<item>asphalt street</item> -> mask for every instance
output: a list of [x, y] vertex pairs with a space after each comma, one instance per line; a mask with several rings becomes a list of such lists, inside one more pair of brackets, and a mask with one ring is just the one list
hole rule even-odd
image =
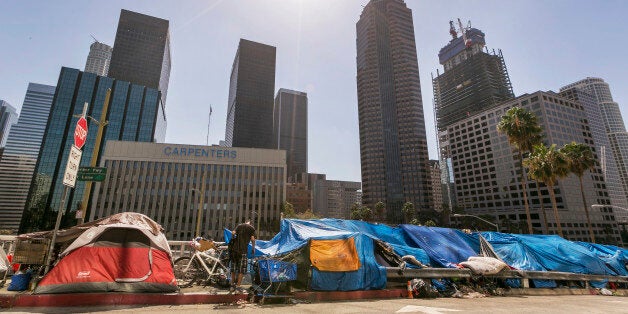
[[395, 299], [341, 302], [277, 304], [260, 305], [245, 303], [241, 304], [161, 306], [105, 307], [45, 308], [28, 308], [6, 309], [0, 311], [7, 313], [53, 313], [57, 314], [80, 313], [148, 313], [152, 314], [165, 313], [190, 313], [209, 312], [232, 313], [323, 313], [327, 314], [340, 313], [423, 313], [427, 314], [498, 313], [507, 313], [511, 314], [522, 313], [528, 314], [535, 313], [567, 313], [571, 314], [582, 313], [628, 313], [628, 297], [592, 295], [571, 295], [569, 296], [544, 296], [488, 297], [469, 299], [444, 298], [432, 299]]

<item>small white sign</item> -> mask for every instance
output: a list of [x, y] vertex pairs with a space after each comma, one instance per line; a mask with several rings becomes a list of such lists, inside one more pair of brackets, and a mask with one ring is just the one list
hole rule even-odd
[[63, 184], [72, 188], [76, 185], [75, 184], [82, 154], [82, 151], [76, 146], [72, 145], [68, 159], [68, 161], [64, 175], [63, 180]]

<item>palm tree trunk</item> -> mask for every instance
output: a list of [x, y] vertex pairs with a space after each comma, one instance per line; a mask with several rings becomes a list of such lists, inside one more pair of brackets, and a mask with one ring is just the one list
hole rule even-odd
[[595, 243], [595, 237], [592, 229], [592, 225], [590, 219], [590, 217], [587, 204], [583, 186], [583, 183], [582, 176], [579, 176], [580, 188], [585, 211], [586, 215], [589, 232], [592, 244], [593, 243]]
[[545, 233], [549, 235], [549, 231], [547, 223], [547, 216], [545, 211], [543, 198], [541, 194], [540, 183], [538, 182], [536, 182], [537, 191], [541, 208], [542, 214], [543, 214]]
[[521, 174], [521, 183], [523, 191], [524, 203], [529, 234], [533, 234], [533, 230], [532, 226], [531, 217], [530, 211], [527, 198], [527, 181], [525, 173], [525, 170], [523, 166], [523, 155], [521, 151], [521, 149], [519, 149], [519, 154]]
[[563, 234], [562, 227], [561, 225], [557, 207], [554, 190], [553, 189], [553, 185], [550, 185], [552, 186], [546, 184], [548, 188], [550, 195], [552, 203], [555, 221], [558, 231], [559, 236], [564, 237]]

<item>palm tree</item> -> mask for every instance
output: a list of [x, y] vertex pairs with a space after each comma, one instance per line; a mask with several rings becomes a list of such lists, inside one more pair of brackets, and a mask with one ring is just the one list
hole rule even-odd
[[556, 149], [556, 145], [554, 143], [550, 148], [542, 144], [539, 144], [534, 147], [533, 151], [527, 159], [522, 163], [527, 169], [528, 167], [530, 177], [537, 181], [543, 182], [548, 188], [553, 208], [554, 216], [559, 235], [563, 238], [563, 234], [555, 198], [554, 187], [559, 178], [565, 177], [569, 173], [567, 160], [563, 153]]
[[593, 168], [596, 161], [592, 151], [588, 145], [581, 143], [571, 142], [571, 143], [564, 145], [561, 151], [565, 156], [567, 158], [569, 171], [579, 177], [581, 194], [586, 215], [589, 232], [592, 243], [595, 243], [595, 237], [592, 228], [583, 185], [583, 178], [584, 172]]
[[386, 206], [382, 201], [380, 201], [375, 204], [375, 214], [376, 220], [383, 221], [384, 221], [384, 217]]
[[513, 107], [507, 111], [498, 124], [497, 129], [500, 133], [504, 133], [508, 138], [509, 143], [517, 148], [519, 159], [519, 166], [521, 170], [521, 184], [523, 192], [524, 204], [528, 228], [528, 232], [532, 235], [533, 231], [531, 217], [527, 196], [527, 181], [523, 165], [523, 156], [524, 152], [531, 152], [534, 145], [541, 143], [542, 135], [542, 130], [538, 123], [535, 115], [529, 111], [519, 107]]
[[414, 218], [415, 210], [414, 206], [412, 202], [407, 202], [403, 205], [402, 210], [406, 223], [410, 223]]

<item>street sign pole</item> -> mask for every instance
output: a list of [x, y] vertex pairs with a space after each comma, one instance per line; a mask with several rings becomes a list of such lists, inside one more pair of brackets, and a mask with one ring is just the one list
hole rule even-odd
[[[86, 138], [87, 128], [84, 128], [85, 133], [79, 131], [80, 120], [85, 118], [87, 111], [88, 104], [87, 101], [84, 105], [83, 112], [75, 131], [74, 140], [74, 144], [68, 156], [68, 164], [66, 167], [66, 172], [64, 175], [64, 189], [58, 210], [57, 218], [46, 258], [45, 270], [44, 274], [48, 273], [49, 270], [58, 231], [62, 217], [65, 211], [65, 202], [69, 188], [74, 187], [74, 185], [82, 153], [80, 149], [83, 145]], [[71, 177], [73, 171], [74, 181]]]
[[[99, 127], [97, 133], [96, 140], [90, 163], [90, 167], [95, 167], [98, 159], [104, 128], [108, 123], [106, 119], [110, 98], [111, 93], [111, 89], [108, 89], [105, 98], [101, 115], [100, 120], [98, 123]], [[84, 223], [92, 185], [92, 181], [87, 181], [80, 209], [81, 216], [78, 222], [79, 225]]]

